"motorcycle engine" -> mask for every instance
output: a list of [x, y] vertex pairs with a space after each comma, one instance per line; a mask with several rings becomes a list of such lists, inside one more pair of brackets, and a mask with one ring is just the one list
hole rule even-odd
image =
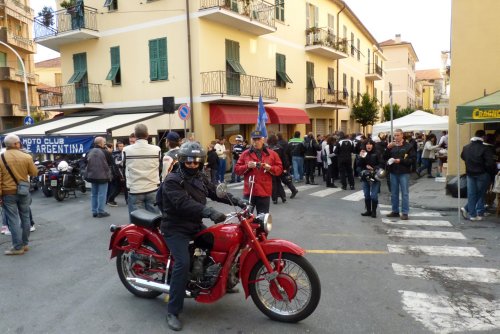
[[203, 289], [207, 289], [212, 287], [217, 282], [219, 274], [221, 269], [221, 265], [217, 263], [204, 251], [198, 248], [196, 248], [191, 261], [192, 265], [189, 284], [195, 287]]

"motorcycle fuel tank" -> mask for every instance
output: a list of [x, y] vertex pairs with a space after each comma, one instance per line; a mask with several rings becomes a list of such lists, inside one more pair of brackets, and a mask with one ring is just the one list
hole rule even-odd
[[243, 234], [242, 230], [238, 224], [216, 224], [198, 233], [195, 239], [197, 240], [200, 239], [213, 242], [212, 250], [218, 252], [226, 252], [233, 246], [242, 242]]

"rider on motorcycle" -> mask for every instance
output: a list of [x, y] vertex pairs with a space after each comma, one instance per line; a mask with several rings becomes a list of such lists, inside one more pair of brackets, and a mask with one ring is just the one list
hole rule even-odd
[[230, 195], [226, 198], [217, 198], [215, 186], [201, 171], [206, 157], [206, 152], [198, 142], [186, 142], [180, 148], [177, 155], [179, 167], [175, 172], [169, 173], [161, 186], [161, 203], [158, 203], [162, 212], [161, 230], [172, 255], [174, 259], [174, 266], [172, 271], [168, 305], [167, 322], [170, 328], [177, 331], [182, 330], [182, 324], [178, 317], [182, 311], [190, 264], [189, 243], [198, 232], [205, 228], [202, 222], [202, 218], [209, 218], [216, 223], [223, 222], [226, 218], [225, 214], [207, 206], [207, 196], [213, 200], [228, 204], [234, 204], [244, 208], [246, 202]]

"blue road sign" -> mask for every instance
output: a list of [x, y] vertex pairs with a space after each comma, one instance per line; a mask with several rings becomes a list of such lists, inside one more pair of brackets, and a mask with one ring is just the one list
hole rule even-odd
[[184, 104], [180, 106], [178, 110], [178, 114], [181, 120], [186, 120], [189, 118], [190, 114], [190, 109], [188, 105]]
[[26, 116], [24, 119], [24, 125], [33, 125], [35, 123], [34, 119], [30, 116]]

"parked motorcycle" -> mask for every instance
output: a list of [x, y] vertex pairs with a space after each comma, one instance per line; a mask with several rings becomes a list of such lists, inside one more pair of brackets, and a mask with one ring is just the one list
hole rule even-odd
[[82, 176], [80, 172], [79, 161], [70, 161], [69, 163], [63, 160], [57, 166], [58, 174], [57, 172], [56, 181], [55, 186], [51, 178], [51, 186], [54, 191], [54, 196], [57, 201], [62, 201], [66, 198], [72, 195], [76, 197], [76, 189], [83, 193], [87, 192], [86, 191], [86, 186]]
[[[190, 247], [191, 261], [190, 278], [186, 290], [186, 296], [203, 303], [212, 303], [223, 297], [227, 290], [237, 285], [241, 279], [246, 299], [249, 295], [260, 311], [273, 320], [293, 323], [307, 318], [316, 308], [320, 300], [321, 288], [319, 277], [314, 268], [304, 256], [305, 251], [294, 243], [280, 239], [267, 239], [272, 227], [272, 219], [270, 214], [253, 214], [254, 207], [249, 205], [242, 210], [228, 215], [225, 222], [209, 227], [197, 234]], [[119, 226], [111, 225], [110, 230], [112, 234], [110, 241], [111, 258], [115, 257], [118, 274], [123, 285], [134, 295], [144, 298], [154, 298], [170, 291], [170, 276], [175, 259], [171, 255], [159, 228], [162, 216], [143, 210], [137, 210], [131, 213], [131, 224]], [[225, 183], [217, 187], [217, 196], [226, 196]]]
[[57, 185], [57, 180], [59, 172], [55, 166], [55, 162], [50, 160], [44, 160], [39, 164], [44, 167], [39, 167], [39, 174], [41, 169], [43, 169], [43, 173], [40, 177], [41, 189], [43, 193], [46, 197], [53, 197], [53, 190]]

